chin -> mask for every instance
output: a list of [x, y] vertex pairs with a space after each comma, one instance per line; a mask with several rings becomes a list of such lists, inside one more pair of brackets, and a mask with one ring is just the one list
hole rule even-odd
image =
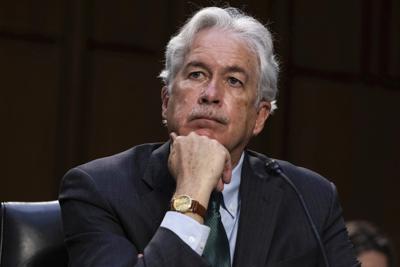
[[203, 129], [198, 129], [194, 130], [195, 133], [201, 136], [206, 136], [212, 139], [216, 139], [214, 138], [215, 134], [212, 130], [208, 129], [205, 129], [201, 128]]

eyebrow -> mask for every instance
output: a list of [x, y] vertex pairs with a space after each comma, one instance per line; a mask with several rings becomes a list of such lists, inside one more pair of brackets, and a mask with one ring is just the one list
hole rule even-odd
[[184, 69], [186, 69], [190, 67], [198, 67], [208, 70], [210, 69], [206, 64], [200, 61], [191, 61], [185, 65]]

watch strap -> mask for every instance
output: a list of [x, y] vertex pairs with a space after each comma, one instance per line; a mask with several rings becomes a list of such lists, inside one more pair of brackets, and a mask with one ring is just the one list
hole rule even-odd
[[206, 208], [197, 201], [192, 199], [192, 201], [191, 212], [195, 213], [202, 217], [204, 220], [206, 213]]
[[[192, 199], [190, 196], [184, 195], [180, 196], [178, 196], [174, 197], [171, 201], [170, 209], [173, 211], [176, 211], [181, 213], [185, 213], [189, 212], [197, 214], [203, 218], [204, 220], [206, 213], [206, 208], [202, 205], [199, 202], [199, 201]], [[174, 205], [174, 201], [175, 201], [181, 197], [188, 197], [190, 200], [190, 207], [185, 210], [179, 210], [175, 209]]]

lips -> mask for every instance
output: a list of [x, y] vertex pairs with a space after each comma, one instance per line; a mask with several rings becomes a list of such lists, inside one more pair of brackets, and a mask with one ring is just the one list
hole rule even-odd
[[196, 116], [192, 118], [191, 117], [190, 121], [200, 120], [211, 121], [216, 122], [222, 124], [226, 124], [226, 121], [223, 119], [218, 117], [202, 116]]

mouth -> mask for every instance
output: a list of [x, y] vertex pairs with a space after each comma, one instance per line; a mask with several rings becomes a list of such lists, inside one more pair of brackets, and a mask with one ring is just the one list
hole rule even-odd
[[227, 123], [225, 118], [220, 117], [212, 116], [194, 116], [188, 121], [198, 121], [211, 122], [215, 122], [226, 125], [225, 124]]

